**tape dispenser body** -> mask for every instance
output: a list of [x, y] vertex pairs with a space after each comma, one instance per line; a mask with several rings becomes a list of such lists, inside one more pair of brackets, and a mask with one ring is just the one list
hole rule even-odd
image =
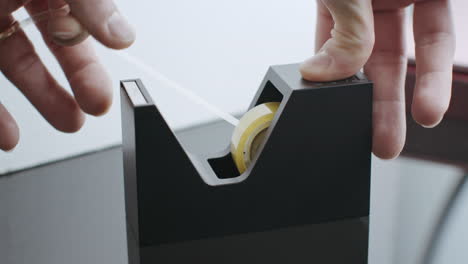
[[[260, 146], [259, 153], [250, 166], [242, 175], [238, 175], [227, 145], [226, 150], [217, 154], [195, 153], [185, 150], [169, 127], [140, 80], [121, 81], [121, 91], [126, 212], [129, 263], [134, 264], [145, 264], [155, 261], [158, 248], [170, 244], [207, 239], [228, 237], [233, 235], [255, 233], [309, 225], [316, 226], [317, 243], [309, 249], [317, 256], [324, 252], [339, 253], [337, 247], [341, 241], [349, 241], [357, 262], [342, 254], [353, 263], [366, 263], [367, 258], [370, 187], [372, 123], [372, 83], [360, 74], [345, 80], [327, 83], [315, 83], [302, 80], [297, 63], [270, 67], [250, 107], [273, 101], [281, 102], [276, 115], [266, 133], [266, 139]], [[364, 227], [359, 230], [353, 227], [342, 228], [347, 220], [354, 221]], [[340, 230], [338, 235], [332, 236], [333, 230]]]

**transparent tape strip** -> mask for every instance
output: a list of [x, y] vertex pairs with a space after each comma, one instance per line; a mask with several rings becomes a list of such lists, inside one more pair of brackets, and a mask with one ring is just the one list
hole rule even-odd
[[192, 91], [169, 79], [165, 75], [160, 72], [136, 57], [124, 51], [117, 51], [116, 54], [131, 64], [135, 66], [148, 75], [153, 78], [157, 81], [161, 82], [168, 86], [174, 88], [181, 95], [185, 97], [191, 101], [203, 107], [220, 118], [226, 121], [234, 126], [238, 126], [239, 120], [230, 114], [223, 111], [217, 107], [210, 103], [206, 101]]

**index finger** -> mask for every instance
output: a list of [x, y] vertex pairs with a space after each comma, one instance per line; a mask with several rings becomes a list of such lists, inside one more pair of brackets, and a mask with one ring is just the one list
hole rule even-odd
[[135, 38], [135, 32], [133, 28], [121, 14], [112, 0], [65, 0], [69, 5], [71, 9], [71, 13], [88, 31], [92, 35], [100, 42], [109, 48], [120, 49], [126, 48], [134, 42]]
[[442, 119], [449, 106], [451, 96], [452, 74], [453, 61], [455, 48], [455, 35], [452, 23], [452, 19], [450, 1], [444, 0], [435, 0], [431, 1], [416, 2], [414, 9], [414, 36], [416, 44], [416, 61], [417, 67], [416, 84], [413, 99], [412, 111], [414, 119], [420, 124], [426, 127], [432, 127], [438, 124]]

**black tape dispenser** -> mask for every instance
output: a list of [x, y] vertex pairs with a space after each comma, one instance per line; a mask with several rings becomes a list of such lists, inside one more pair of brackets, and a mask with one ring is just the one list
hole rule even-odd
[[[170, 129], [140, 80], [121, 81], [124, 170], [129, 260], [130, 264], [165, 263], [176, 263], [189, 256], [192, 262], [207, 261], [204, 257], [218, 263], [252, 260], [263, 261], [266, 254], [273, 258], [268, 263], [309, 263], [314, 260], [320, 263], [366, 263], [367, 259], [372, 129], [372, 83], [361, 74], [340, 81], [325, 83], [308, 82], [301, 78], [298, 64], [271, 66], [248, 110], [234, 131], [231, 142], [226, 142], [226, 149], [216, 154], [195, 152], [182, 146], [177, 135]], [[309, 254], [309, 258], [294, 262], [294, 256], [283, 258], [289, 244], [296, 249], [303, 247]], [[307, 227], [307, 243], [296, 236], [285, 236], [284, 230]], [[275, 238], [282, 243], [281, 249], [266, 246], [260, 241], [276, 243]], [[199, 243], [196, 250], [182, 251], [191, 242]], [[251, 249], [244, 259], [237, 256]], [[277, 237], [268, 232], [281, 232]], [[245, 249], [249, 241], [256, 243]], [[217, 241], [209, 245], [202, 241]], [[266, 235], [269, 239], [255, 240]]]

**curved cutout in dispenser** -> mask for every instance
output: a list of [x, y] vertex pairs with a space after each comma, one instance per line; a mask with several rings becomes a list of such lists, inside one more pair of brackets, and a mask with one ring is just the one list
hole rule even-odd
[[[239, 172], [235, 165], [230, 150], [229, 145], [224, 151], [226, 154], [220, 157], [214, 157], [207, 160], [217, 176], [222, 179], [235, 178], [240, 176]], [[273, 102], [277, 102], [281, 103], [283, 99], [283, 95], [271, 82], [267, 80], [263, 90], [261, 88], [258, 92], [260, 94], [255, 102], [252, 103], [249, 110], [258, 105], [265, 103]], [[271, 133], [270, 129], [266, 129], [265, 136], [260, 145], [256, 156], [259, 156]], [[249, 176], [244, 174], [243, 181]], [[257, 157], [252, 160], [254, 161], [251, 167], [252, 167]], [[280, 115], [277, 111], [276, 115]]]

